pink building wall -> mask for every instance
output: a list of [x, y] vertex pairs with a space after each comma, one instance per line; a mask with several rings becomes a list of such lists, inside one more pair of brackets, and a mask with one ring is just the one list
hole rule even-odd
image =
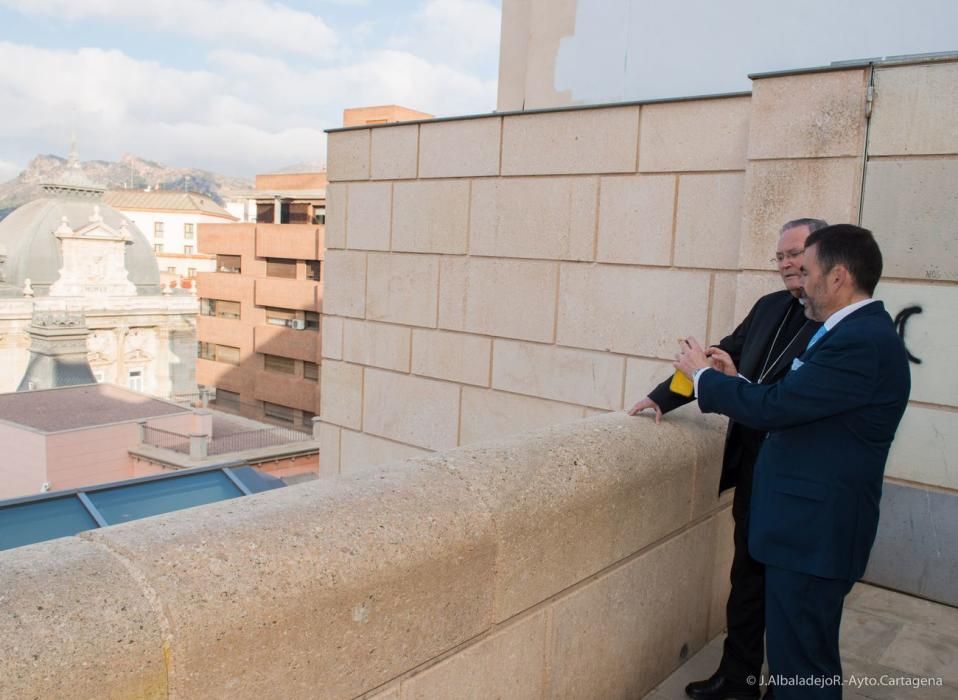
[[133, 478], [133, 464], [128, 450], [139, 443], [139, 429], [137, 423], [132, 422], [63, 432], [47, 435], [47, 468], [52, 490], [77, 488], [106, 482]]
[[43, 483], [48, 481], [46, 470], [46, 440], [43, 434], [27, 430], [21, 427], [0, 422], [0, 443], [3, 447], [4, 457], [0, 462], [0, 499], [4, 499], [39, 494]]

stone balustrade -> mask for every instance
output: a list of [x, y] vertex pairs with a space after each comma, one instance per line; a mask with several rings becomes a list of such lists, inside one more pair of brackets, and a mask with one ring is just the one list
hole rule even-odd
[[103, 529], [0, 553], [0, 697], [240, 698], [640, 697], [722, 629], [732, 529], [727, 500], [716, 497], [722, 433], [713, 423], [676, 416], [656, 426], [651, 419], [611, 413], [525, 435], [416, 458], [356, 475], [347, 475]]

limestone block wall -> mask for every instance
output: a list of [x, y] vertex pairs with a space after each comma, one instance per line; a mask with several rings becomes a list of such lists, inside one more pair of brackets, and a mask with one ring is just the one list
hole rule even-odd
[[721, 435], [685, 418], [660, 426], [619, 415], [598, 417], [532, 434], [435, 455], [363, 474], [320, 480], [227, 502], [182, 511], [0, 553], [0, 640], [6, 641], [0, 663], [4, 697], [266, 698], [642, 697], [722, 627], [731, 541], [729, 509], [715, 497]]
[[324, 318], [321, 447], [325, 474], [345, 473], [394, 459], [628, 407], [669, 372], [675, 337], [690, 334], [715, 342], [741, 319], [760, 295], [782, 288], [772, 260], [780, 224], [806, 215], [873, 229], [885, 252], [885, 275], [876, 293], [893, 316], [912, 306], [923, 310], [905, 323], [905, 343], [922, 364], [912, 364], [912, 399], [889, 460], [881, 529], [868, 580], [958, 605], [958, 554], [940, 546], [940, 532], [958, 536], [958, 474], [954, 462], [958, 438], [958, 373], [955, 369], [958, 217], [958, 62], [946, 57], [754, 76], [751, 96], [600, 106], [334, 131], [329, 134], [328, 281]]
[[430, 122], [384, 128], [343, 130], [329, 134], [329, 178], [324, 312], [321, 429], [322, 472], [338, 473], [631, 406], [657, 381], [669, 375], [675, 338], [689, 333], [714, 341], [732, 329], [742, 204], [745, 191], [750, 102], [746, 96], [719, 99]]

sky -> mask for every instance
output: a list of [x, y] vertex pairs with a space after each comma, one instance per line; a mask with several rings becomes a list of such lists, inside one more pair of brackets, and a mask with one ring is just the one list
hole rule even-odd
[[118, 160], [125, 152], [173, 166], [203, 168], [230, 175], [247, 177], [302, 162], [325, 162], [325, 129], [341, 126], [343, 108], [394, 103], [440, 116], [489, 112], [495, 110], [500, 26], [500, 0], [159, 0], [151, 3], [126, 0], [0, 0], [0, 182], [16, 176], [36, 154], [66, 155], [74, 133], [81, 160]]

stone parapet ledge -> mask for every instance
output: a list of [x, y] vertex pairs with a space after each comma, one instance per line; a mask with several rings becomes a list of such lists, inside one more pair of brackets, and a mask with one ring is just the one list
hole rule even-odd
[[[112, 527], [0, 553], [0, 620], [2, 697], [351, 698], [385, 689], [400, 697], [448, 696], [458, 682], [473, 693], [520, 697], [642, 695], [721, 628], [723, 582], [730, 556], [727, 500], [716, 498], [722, 434], [715, 424], [674, 417], [657, 426], [648, 418], [609, 414], [505, 440], [430, 455], [355, 476], [328, 479]], [[522, 667], [507, 671], [508, 663], [517, 648], [522, 648]]]

